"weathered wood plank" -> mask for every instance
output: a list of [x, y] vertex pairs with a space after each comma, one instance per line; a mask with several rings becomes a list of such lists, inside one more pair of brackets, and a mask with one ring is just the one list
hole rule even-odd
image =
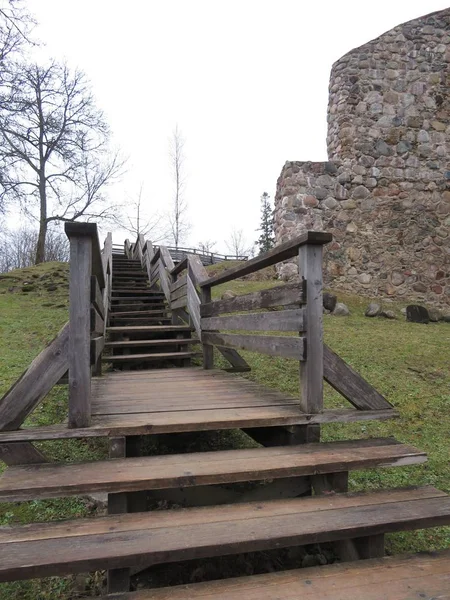
[[188, 301], [187, 296], [184, 296], [180, 298], [171, 303], [171, 309], [178, 309], [187, 307], [187, 303]]
[[[318, 478], [324, 474], [340, 473], [340, 477], [349, 471], [377, 467], [389, 467], [421, 464], [426, 461], [426, 454], [415, 448], [395, 442], [392, 438], [387, 438], [261, 448], [203, 452], [160, 456], [139, 456], [132, 458], [110, 451], [110, 458], [118, 459], [92, 462], [50, 464], [36, 468], [22, 467], [8, 470], [0, 478], [0, 498], [4, 503], [31, 500], [37, 496], [43, 499], [104, 492], [121, 492], [220, 484], [313, 475]], [[346, 486], [320, 488], [319, 493], [348, 491]], [[124, 509], [113, 512], [126, 512]]]
[[332, 234], [322, 232], [308, 231], [298, 237], [276, 246], [272, 249], [248, 261], [244, 264], [227, 270], [215, 276], [208, 278], [207, 281], [199, 283], [201, 287], [206, 286], [213, 286], [224, 283], [260, 270], [266, 267], [270, 266], [297, 256], [299, 248], [305, 244], [314, 245], [321, 245], [329, 243], [332, 239]]
[[104, 320], [100, 314], [99, 314], [94, 306], [91, 306], [90, 313], [90, 330], [91, 334], [96, 336], [99, 335], [103, 335], [105, 329], [105, 325]]
[[358, 409], [363, 410], [376, 410], [392, 408], [391, 404], [357, 372], [353, 370], [351, 366], [330, 349], [326, 344], [323, 348], [324, 362], [324, 376], [325, 380], [354, 406]]
[[[206, 335], [205, 337], [201, 331], [201, 337], [203, 348], [203, 367], [205, 370], [214, 368], [214, 342], [208, 341]], [[201, 304], [211, 303], [211, 286], [201, 288]], [[224, 346], [230, 345], [226, 343], [222, 344], [219, 343], [219, 345]], [[201, 323], [200, 325], [200, 332], [201, 330]]]
[[70, 300], [69, 319], [70, 326], [69, 345], [69, 427], [87, 427], [90, 423], [90, 328], [91, 324], [89, 287], [92, 270], [92, 238], [87, 236], [76, 237], [72, 236], [70, 240], [70, 270], [69, 293]]
[[156, 511], [126, 515], [115, 515], [61, 523], [49, 523], [13, 528], [0, 536], [0, 581], [40, 577], [107, 568], [121, 568], [246, 552], [257, 551], [315, 543], [323, 543], [375, 534], [409, 530], [447, 524], [450, 520], [450, 497], [432, 488], [392, 490], [367, 494], [338, 495], [231, 505], [227, 506], [194, 508], [176, 511]]
[[201, 261], [200, 257], [191, 254], [188, 257], [190, 276], [193, 283], [195, 287], [199, 286], [201, 282], [208, 281], [209, 277], [207, 272]]
[[201, 328], [200, 319], [200, 301], [196, 289], [189, 275], [187, 278], [187, 308], [193, 325], [197, 334], [198, 339], [201, 341], [202, 332]]
[[[105, 286], [103, 263], [101, 253], [97, 227], [96, 223], [80, 222], [66, 222], [64, 226], [65, 232], [69, 239], [76, 237], [88, 237], [91, 241], [92, 263], [91, 261], [92, 271], [90, 274], [96, 276], [98, 280], [100, 288], [103, 289]], [[85, 290], [90, 289], [86, 285]]]
[[291, 331], [304, 332], [304, 313], [303, 309], [292, 309], [279, 311], [241, 314], [229, 316], [211, 317], [201, 319], [201, 326], [202, 330], [236, 330], [259, 331]]
[[91, 339], [91, 365], [95, 365], [102, 353], [105, 345], [105, 338], [102, 334], [101, 336]]
[[69, 323], [66, 323], [55, 338], [50, 343], [33, 361], [20, 377], [5, 394], [0, 401], [0, 430], [12, 430], [18, 428], [29, 414], [33, 411], [53, 387], [67, 371], [69, 363], [68, 359], [69, 353]]
[[204, 344], [238, 348], [244, 350], [266, 354], [273, 356], [278, 356], [295, 359], [300, 361], [304, 360], [304, 338], [277, 336], [257, 336], [233, 334], [225, 334], [208, 332], [202, 331], [202, 340]]
[[10, 467], [20, 465], [48, 463], [48, 460], [44, 454], [39, 451], [34, 445], [28, 442], [17, 442], [13, 443], [0, 443], [0, 460], [6, 463]]
[[176, 301], [182, 297], [187, 295], [187, 286], [186, 284], [173, 291], [172, 291], [170, 295], [171, 301], [172, 302]]
[[201, 310], [202, 317], [208, 317], [217, 316], [222, 313], [226, 313], [257, 310], [279, 306], [299, 305], [304, 303], [303, 294], [303, 285], [298, 283], [294, 283], [267, 289], [224, 300], [217, 300], [210, 303], [202, 305]]
[[164, 264], [161, 258], [158, 262], [159, 270], [159, 279], [161, 287], [164, 293], [166, 299], [170, 306], [171, 296], [170, 289], [170, 285], [168, 273]]
[[307, 413], [320, 413], [323, 409], [323, 306], [322, 293], [323, 285], [322, 272], [323, 246], [319, 244], [313, 245], [308, 243], [299, 249], [299, 269], [300, 277], [306, 281], [306, 298], [305, 317], [308, 324], [305, 337], [306, 343], [306, 360], [300, 364], [301, 408]]
[[102, 318], [103, 319], [105, 314], [105, 310], [103, 298], [102, 293], [99, 286], [97, 278], [95, 276], [91, 276], [91, 294], [90, 298], [93, 305]]
[[170, 285], [171, 293], [173, 293], [181, 287], [185, 286], [187, 282], [187, 274], [185, 274], [178, 279], [173, 283]]
[[233, 348], [228, 348], [220, 346], [216, 346], [217, 349], [228, 362], [232, 365], [231, 369], [226, 369], [227, 371], [232, 372], [247, 372], [251, 371], [251, 367], [239, 353]]
[[173, 277], [175, 277], [180, 273], [187, 268], [188, 264], [188, 258], [186, 257], [178, 263], [170, 272], [170, 273]]
[[160, 251], [161, 257], [165, 267], [166, 267], [167, 271], [171, 272], [174, 268], [175, 266], [172, 258], [169, 251], [166, 246], [160, 246]]
[[450, 600], [450, 549], [445, 551], [365, 560], [352, 563], [336, 563], [324, 566], [282, 571], [272, 573], [167, 587], [140, 591], [138, 596], [120, 595], [100, 600], [281, 600], [323, 600], [379, 600], [383, 599], [396, 600], [410, 600], [418, 598], [442, 600]]

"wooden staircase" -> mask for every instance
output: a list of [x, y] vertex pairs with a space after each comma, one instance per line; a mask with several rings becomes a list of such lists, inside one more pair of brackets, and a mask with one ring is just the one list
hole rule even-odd
[[[80, 364], [68, 362], [69, 350], [65, 350], [66, 329], [0, 402], [0, 449], [7, 448], [10, 465], [0, 478], [0, 502], [19, 502], [100, 493], [108, 494], [108, 516], [0, 528], [0, 582], [106, 569], [108, 574], [107, 600], [326, 600], [400, 600], [450, 598], [450, 554], [384, 558], [384, 536], [388, 533], [450, 524], [450, 496], [430, 486], [352, 493], [347, 490], [350, 471], [418, 465], [427, 460], [424, 452], [390, 438], [320, 443], [320, 423], [396, 417], [391, 404], [322, 343], [321, 246], [331, 239], [327, 234], [308, 234], [210, 279], [194, 256], [174, 266], [163, 246], [153, 253], [151, 243], [139, 238], [134, 246], [126, 242], [123, 253], [113, 253], [110, 239], [103, 252], [103, 287], [91, 279], [88, 368], [98, 373], [82, 396], [76, 383], [83, 379]], [[151, 565], [184, 561], [322, 543], [332, 545], [341, 564], [134, 592], [130, 590], [132, 574]], [[237, 350], [244, 349], [300, 360], [301, 399], [264, 388], [241, 377], [214, 369], [213, 347], [230, 363], [230, 371], [240, 372], [251, 368]], [[145, 436], [218, 430], [238, 427], [260, 444], [255, 448], [145, 456]], [[227, 300], [211, 300], [211, 287], [299, 254], [304, 279], [302, 285], [273, 288]], [[47, 389], [37, 375], [41, 367], [56, 382], [69, 365], [69, 423], [43, 428], [19, 428], [22, 416], [36, 406]], [[111, 458], [92, 462], [55, 464], [34, 454], [33, 440], [107, 436]], [[353, 409], [326, 410], [323, 406], [323, 378], [352, 403]], [[153, 498], [185, 505], [167, 510], [149, 510]], [[195, 344], [202, 344], [203, 368], [191, 366]], [[297, 336], [255, 335], [255, 331], [297, 332]], [[34, 394], [27, 397], [30, 381], [37, 382]], [[102, 362], [113, 370], [99, 377]]]
[[198, 340], [192, 339], [190, 325], [172, 325], [171, 311], [163, 292], [151, 288], [148, 274], [143, 268], [140, 260], [128, 258], [124, 253], [112, 253], [112, 287], [109, 325], [106, 329], [109, 341], [104, 344], [109, 353], [103, 355], [103, 362], [112, 364], [115, 369], [147, 368], [150, 364], [154, 367], [177, 366], [190, 366], [190, 359], [196, 354], [190, 350], [193, 344], [198, 344]]

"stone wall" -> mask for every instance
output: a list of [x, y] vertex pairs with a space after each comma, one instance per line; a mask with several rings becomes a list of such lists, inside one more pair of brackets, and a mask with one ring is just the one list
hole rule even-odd
[[[450, 8], [401, 25], [363, 46], [353, 50], [335, 63], [331, 70], [327, 138], [329, 163], [286, 162], [278, 181], [275, 205], [275, 230], [277, 242], [281, 242], [306, 229], [322, 229], [333, 233], [334, 241], [326, 251], [325, 280], [339, 288], [369, 295], [385, 295], [425, 301], [440, 305], [450, 304]], [[281, 273], [288, 277], [293, 271], [293, 266], [284, 266]]]

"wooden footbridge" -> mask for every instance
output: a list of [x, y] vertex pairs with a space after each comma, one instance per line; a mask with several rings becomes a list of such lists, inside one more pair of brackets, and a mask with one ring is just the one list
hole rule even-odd
[[[390, 403], [322, 342], [322, 249], [332, 239], [328, 233], [310, 232], [210, 278], [197, 255], [188, 255], [175, 265], [167, 248], [155, 248], [141, 237], [113, 251], [110, 233], [101, 252], [94, 224], [66, 224], [66, 232], [70, 239], [70, 321], [0, 401], [0, 457], [9, 465], [0, 479], [0, 501], [19, 502], [104, 492], [108, 494], [108, 516], [0, 528], [0, 582], [105, 569], [108, 573], [107, 599], [113, 600], [326, 600], [401, 600], [450, 598], [450, 552], [402, 557], [384, 557], [384, 534], [450, 524], [450, 497], [431, 486], [348, 493], [348, 474], [351, 470], [419, 464], [427, 459], [422, 451], [387, 438], [320, 443], [320, 424], [392, 418], [397, 415]], [[131, 574], [152, 565], [310, 544], [331, 543], [342, 561], [332, 565], [158, 589], [130, 591]], [[260, 444], [258, 448], [148, 456], [142, 453], [146, 436], [240, 428]], [[297, 256], [302, 283], [281, 286], [225, 300], [211, 300], [213, 287]], [[299, 394], [295, 397], [264, 388], [241, 375], [251, 367], [238, 352], [246, 350], [299, 361]], [[53, 463], [36, 448], [34, 441], [92, 437], [109, 437], [110, 459], [85, 463]], [[68, 422], [48, 427], [23, 427], [24, 421], [54, 385], [68, 377]], [[349, 401], [348, 409], [328, 410], [322, 405], [324, 379]], [[151, 494], [169, 498], [182, 490], [185, 508], [148, 511]], [[215, 350], [230, 364], [224, 371], [213, 368]], [[233, 482], [265, 482], [266, 485], [230, 487]], [[192, 365], [200, 354], [204, 365]]]

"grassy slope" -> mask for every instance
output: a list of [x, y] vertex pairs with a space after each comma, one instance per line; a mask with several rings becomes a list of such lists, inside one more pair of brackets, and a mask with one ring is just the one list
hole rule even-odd
[[[392, 435], [399, 440], [412, 443], [429, 452], [429, 462], [424, 466], [379, 470], [352, 474], [350, 479], [352, 490], [428, 483], [450, 492], [449, 439], [450, 375], [448, 365], [450, 346], [450, 324], [415, 325], [401, 320], [366, 319], [362, 313], [368, 301], [340, 294], [340, 299], [349, 305], [353, 314], [347, 318], [325, 317], [325, 341], [383, 393], [401, 413], [401, 419], [388, 422], [324, 426], [323, 440]], [[67, 318], [67, 266], [54, 263], [32, 269], [17, 271], [0, 280], [0, 394], [4, 392], [48, 341], [52, 339]], [[76, 498], [0, 506], [0, 524], [22, 523], [87, 515], [92, 509], [86, 501]], [[248, 376], [266, 385], [294, 394], [298, 393], [298, 366], [295, 362], [243, 352], [254, 369]], [[0, 600], [47, 600], [73, 598], [73, 578], [51, 578], [44, 580], [0, 585]], [[450, 532], [447, 527], [419, 532], [389, 535], [388, 548], [391, 552], [431, 549], [450, 546]], [[105, 456], [105, 445], [101, 442], [72, 441], [41, 444], [42, 448], [57, 460], [79, 460]], [[40, 409], [34, 413], [29, 423], [42, 424], [61, 421], [65, 417], [67, 404], [67, 391], [60, 387], [52, 391]], [[230, 282], [215, 289], [216, 297], [228, 288], [240, 294], [279, 284], [274, 281], [247, 281]], [[345, 402], [329, 387], [326, 392], [326, 406], [346, 406]], [[35, 291], [22, 293], [23, 281], [35, 281]], [[45, 288], [55, 283], [59, 288], [51, 293]], [[95, 591], [99, 582], [95, 579], [90, 582]], [[389, 308], [399, 309], [401, 305], [389, 304]]]

